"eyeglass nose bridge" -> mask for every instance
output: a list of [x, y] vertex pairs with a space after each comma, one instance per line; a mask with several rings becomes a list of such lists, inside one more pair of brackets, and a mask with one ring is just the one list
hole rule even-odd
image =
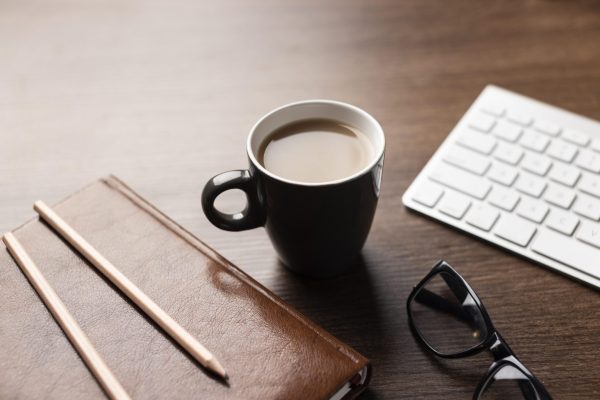
[[488, 370], [488, 373], [495, 369], [495, 368], [498, 363], [507, 361], [517, 367], [522, 371], [530, 374], [528, 369], [524, 366], [506, 342], [496, 330], [491, 337], [490, 341], [492, 344], [488, 348], [494, 357], [494, 361]]
[[505, 359], [509, 357], [514, 357], [514, 353], [507, 343], [497, 331], [494, 331], [486, 343], [487, 347], [492, 354], [495, 362]]

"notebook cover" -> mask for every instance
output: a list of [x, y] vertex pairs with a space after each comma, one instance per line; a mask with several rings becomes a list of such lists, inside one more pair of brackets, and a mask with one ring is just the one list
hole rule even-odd
[[[324, 399], [331, 397], [360, 371], [367, 370], [365, 382], [355, 385], [346, 398], [355, 398], [369, 382], [370, 366], [367, 359], [314, 324], [257, 282], [156, 209], [113, 176], [95, 182], [53, 207], [63, 218], [159, 305], [212, 352], [226, 368], [230, 377], [229, 387], [211, 377], [159, 328], [44, 223], [37, 218], [16, 229], [14, 233], [132, 398], [205, 399]], [[0, 399], [79, 399], [106, 398], [104, 393], [8, 252], [0, 250]]]

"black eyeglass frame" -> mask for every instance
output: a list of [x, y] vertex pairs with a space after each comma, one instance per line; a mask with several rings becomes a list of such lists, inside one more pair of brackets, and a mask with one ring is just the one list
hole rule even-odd
[[[477, 354], [485, 350], [492, 352], [494, 360], [487, 372], [477, 385], [473, 399], [478, 400], [497, 372], [502, 368], [509, 365], [515, 368], [528, 378], [540, 400], [551, 400], [551, 397], [543, 385], [520, 361], [494, 326], [481, 300], [472, 288], [458, 272], [444, 260], [439, 260], [432, 269], [412, 290], [407, 300], [407, 312], [410, 329], [423, 345], [436, 355], [442, 358], [451, 359], [462, 358]], [[446, 273], [464, 287], [473, 300], [480, 312], [486, 327], [487, 337], [478, 344], [471, 348], [457, 353], [443, 353], [438, 351], [428, 343], [416, 326], [412, 315], [411, 304], [414, 299], [430, 280], [443, 272]]]

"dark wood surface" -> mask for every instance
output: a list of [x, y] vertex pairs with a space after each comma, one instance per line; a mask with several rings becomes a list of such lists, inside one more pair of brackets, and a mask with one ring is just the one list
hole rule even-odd
[[[0, 2], [0, 228], [5, 232], [34, 216], [31, 205], [38, 198], [52, 203], [103, 175], [114, 173], [183, 225], [322, 326], [373, 360], [373, 383], [363, 399], [429, 398], [434, 399], [468, 399], [491, 360], [485, 353], [467, 360], [441, 361], [425, 353], [408, 331], [405, 303], [408, 292], [438, 258], [448, 259], [478, 292], [495, 323], [518, 355], [560, 400], [600, 398], [600, 358], [596, 355], [600, 342], [600, 299], [596, 291], [414, 214], [403, 208], [400, 196], [465, 110], [487, 83], [493, 83], [600, 120], [600, 2], [596, 1], [306, 1], [133, 2], [121, 1]], [[297, 277], [281, 267], [263, 229], [239, 233], [221, 232], [203, 217], [199, 199], [204, 182], [217, 172], [246, 167], [245, 137], [257, 118], [280, 104], [308, 98], [332, 98], [353, 103], [372, 113], [384, 127], [388, 143], [380, 204], [360, 265], [347, 275], [332, 280], [314, 281]], [[225, 210], [239, 206], [239, 197], [229, 195], [220, 204]]]

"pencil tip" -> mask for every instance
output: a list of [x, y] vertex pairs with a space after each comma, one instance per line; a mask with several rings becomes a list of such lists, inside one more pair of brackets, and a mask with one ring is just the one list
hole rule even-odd
[[229, 377], [227, 373], [221, 364], [214, 357], [213, 359], [209, 361], [209, 368], [219, 376], [226, 381], [228, 381]]

